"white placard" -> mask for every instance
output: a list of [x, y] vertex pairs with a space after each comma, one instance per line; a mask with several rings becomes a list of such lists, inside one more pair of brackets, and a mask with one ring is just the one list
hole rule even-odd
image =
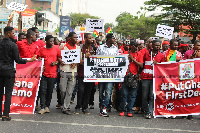
[[124, 77], [127, 71], [129, 63], [128, 56], [129, 55], [118, 55], [114, 56], [98, 55], [93, 55], [88, 58], [84, 58], [84, 82], [122, 82], [124, 81]]
[[168, 39], [172, 39], [174, 28], [175, 27], [171, 27], [163, 25], [158, 24], [157, 26], [156, 33], [155, 35], [161, 37], [167, 38]]
[[[78, 41], [80, 41], [84, 40], [84, 33], [82, 33], [76, 32], [76, 33], [78, 37]], [[81, 35], [81, 34], [83, 34], [83, 39]]]
[[46, 33], [40, 33], [39, 36], [39, 38], [45, 38], [46, 37]]
[[62, 61], [66, 62], [65, 63], [65, 64], [80, 63], [80, 49], [77, 49], [73, 50], [61, 50]]
[[102, 19], [86, 19], [86, 31], [90, 31], [93, 32], [95, 30], [99, 32], [103, 32], [104, 30], [104, 20]]
[[14, 2], [11, 2], [8, 6], [7, 4], [7, 8], [11, 10], [19, 11], [23, 11], [29, 6], [27, 5], [26, 5]]
[[160, 38], [158, 37], [150, 37], [150, 39], [154, 40], [158, 40]]

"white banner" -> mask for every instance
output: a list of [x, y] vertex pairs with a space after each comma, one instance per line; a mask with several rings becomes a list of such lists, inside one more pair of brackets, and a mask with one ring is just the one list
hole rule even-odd
[[124, 77], [127, 71], [129, 63], [128, 56], [129, 55], [123, 55], [109, 56], [97, 55], [93, 55], [88, 58], [84, 58], [84, 82], [122, 82], [124, 81]]
[[163, 25], [158, 24], [157, 26], [156, 33], [155, 35], [161, 37], [167, 38], [168, 39], [172, 39], [174, 28], [175, 27], [171, 27]]
[[29, 6], [27, 5], [26, 5], [14, 2], [11, 2], [7, 7], [8, 9], [18, 11], [23, 11]]
[[104, 20], [102, 19], [86, 19], [86, 31], [90, 31], [93, 32], [95, 30], [99, 32], [103, 32], [104, 30]]
[[73, 50], [61, 50], [62, 61], [66, 62], [65, 63], [65, 64], [80, 63], [80, 49], [77, 49]]

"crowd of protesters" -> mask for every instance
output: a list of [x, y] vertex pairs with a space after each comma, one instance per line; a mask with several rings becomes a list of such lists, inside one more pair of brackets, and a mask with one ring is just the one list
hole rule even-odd
[[[119, 112], [119, 116], [127, 115], [129, 117], [133, 116], [132, 110], [135, 109], [135, 112], [139, 112], [144, 113], [144, 117], [147, 119], [151, 119], [153, 114], [154, 101], [153, 86], [153, 67], [152, 63], [156, 64], [161, 62], [176, 61], [187, 59], [200, 58], [200, 41], [195, 41], [193, 49], [188, 44], [175, 39], [163, 41], [148, 39], [145, 44], [138, 43], [135, 39], [131, 39], [128, 41], [117, 40], [112, 33], [109, 33], [104, 37], [101, 32], [95, 39], [91, 33], [84, 33], [84, 42], [78, 42], [78, 35], [74, 32], [70, 32], [66, 37], [65, 42], [59, 42], [57, 38], [52, 36], [51, 33], [47, 33], [44, 40], [39, 38], [39, 31], [37, 27], [33, 27], [27, 31], [27, 34], [21, 33], [18, 36], [18, 40], [15, 40], [14, 29], [8, 26], [3, 29], [5, 34], [0, 43], [0, 97], [3, 102], [4, 86], [5, 88], [5, 101], [3, 114], [0, 115], [3, 121], [8, 121], [12, 119], [9, 116], [12, 91], [15, 80], [15, 76], [14, 61], [18, 63], [24, 64], [28, 61], [30, 62], [39, 59], [44, 58], [44, 63], [42, 76], [41, 78], [38, 96], [36, 103], [36, 109], [40, 115], [41, 114], [50, 113], [50, 106], [52, 97], [53, 89], [56, 83], [57, 93], [57, 103], [56, 108], [61, 109], [61, 112], [68, 115], [72, 115], [72, 109], [74, 114], [79, 114], [82, 112], [85, 114], [90, 114], [90, 109], [94, 109], [94, 95], [98, 87], [99, 91], [99, 100], [100, 116], [109, 117], [108, 112], [111, 112], [111, 108], [115, 108]], [[128, 71], [134, 75], [138, 75], [138, 86], [133, 88], [127, 86], [125, 82], [121, 83], [104, 82], [98, 83], [84, 82], [84, 58], [87, 58], [92, 55], [119, 55], [122, 54], [127, 54], [130, 61]], [[80, 49], [81, 53], [80, 63], [65, 64], [62, 60], [61, 54], [61, 50], [73, 50], [76, 49]], [[70, 106], [74, 101], [75, 94], [77, 93], [77, 103], [74, 111]], [[29, 61], [21, 58], [31, 58]], [[191, 115], [187, 119], [194, 119]], [[2, 104], [0, 104], [0, 110], [2, 110]], [[39, 100], [41, 104], [37, 104]]]

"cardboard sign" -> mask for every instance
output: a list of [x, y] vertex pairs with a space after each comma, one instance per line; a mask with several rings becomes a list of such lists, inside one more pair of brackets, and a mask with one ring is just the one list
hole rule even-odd
[[155, 35], [157, 36], [166, 38], [170, 40], [171, 39], [172, 39], [174, 28], [175, 27], [171, 27], [163, 25], [158, 24], [156, 31], [156, 34]]
[[18, 11], [23, 11], [29, 6], [27, 5], [26, 5], [14, 2], [11, 2], [7, 7], [8, 9]]
[[99, 32], [103, 32], [104, 30], [104, 20], [102, 19], [86, 19], [86, 31], [94, 32], [92, 31], [97, 30]]
[[97, 55], [93, 55], [88, 58], [84, 58], [84, 82], [122, 82], [124, 81], [124, 77], [127, 71], [129, 63], [128, 56], [129, 55], [121, 55], [111, 56]]
[[77, 49], [73, 50], [61, 50], [62, 61], [66, 62], [65, 63], [65, 64], [80, 63], [80, 49]]

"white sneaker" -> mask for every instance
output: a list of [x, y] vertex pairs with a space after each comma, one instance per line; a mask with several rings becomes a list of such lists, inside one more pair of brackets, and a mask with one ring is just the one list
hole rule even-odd
[[173, 119], [174, 119], [177, 117], [175, 116], [170, 117]]
[[163, 117], [166, 119], [168, 119], [168, 116], [165, 116], [167, 117]]
[[50, 111], [48, 107], [45, 107], [45, 111], [46, 113], [50, 113]]
[[42, 114], [46, 113], [45, 109], [41, 109], [38, 113], [38, 114]]

